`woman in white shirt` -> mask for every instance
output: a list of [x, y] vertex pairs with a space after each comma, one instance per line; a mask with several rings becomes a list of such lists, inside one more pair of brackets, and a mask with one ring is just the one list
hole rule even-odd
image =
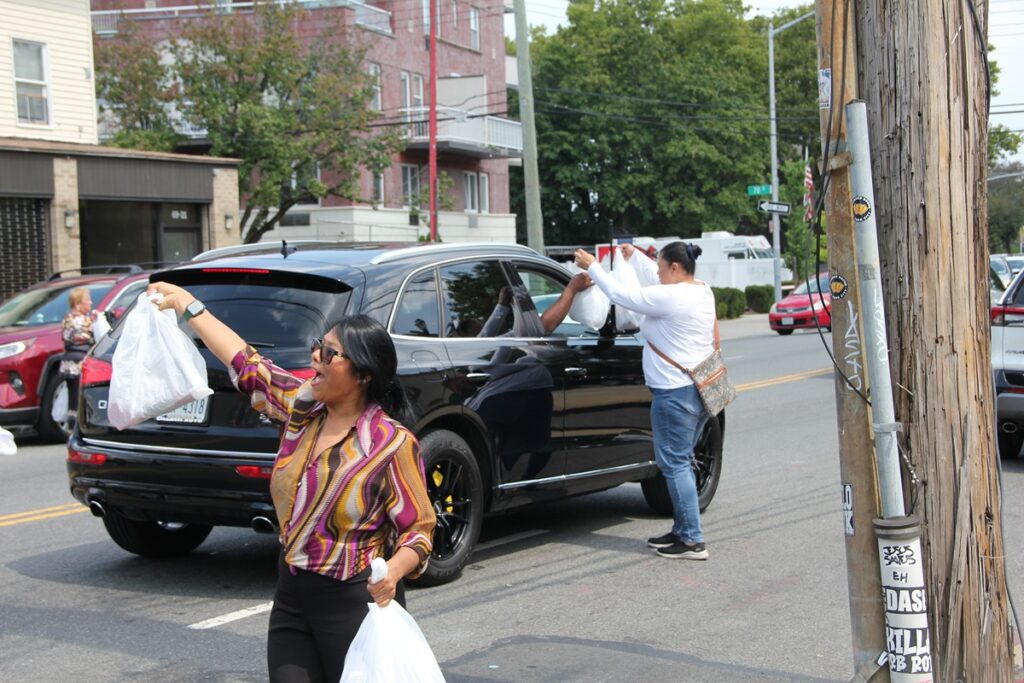
[[614, 304], [645, 315], [639, 329], [646, 341], [643, 356], [645, 380], [653, 395], [651, 415], [656, 461], [666, 479], [674, 511], [674, 525], [669, 533], [647, 541], [663, 557], [698, 560], [706, 560], [708, 555], [700, 519], [699, 501], [692, 465], [695, 445], [708, 417], [692, 379], [663, 358], [655, 349], [684, 367], [692, 367], [708, 357], [719, 343], [714, 295], [710, 286], [694, 278], [695, 262], [702, 252], [700, 247], [678, 241], [663, 247], [656, 263], [630, 245], [621, 246], [622, 255], [634, 268], [640, 281], [640, 288], [627, 288], [614, 279], [588, 252], [576, 250], [576, 264], [586, 270], [596, 284]]

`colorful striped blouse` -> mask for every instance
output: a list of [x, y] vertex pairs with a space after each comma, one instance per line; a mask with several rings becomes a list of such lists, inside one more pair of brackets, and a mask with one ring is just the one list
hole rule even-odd
[[419, 555], [421, 562], [409, 576], [415, 578], [425, 569], [432, 547], [435, 516], [425, 485], [425, 475], [418, 442], [408, 430], [388, 416], [378, 404], [369, 404], [345, 439], [318, 454], [312, 452], [326, 415], [325, 405], [312, 399], [310, 384], [274, 365], [250, 346], [233, 357], [231, 377], [238, 390], [249, 395], [253, 408], [284, 425], [270, 484], [270, 491], [280, 527], [286, 562], [291, 566], [346, 581], [367, 568], [375, 557], [384, 557], [401, 547], [409, 547]]

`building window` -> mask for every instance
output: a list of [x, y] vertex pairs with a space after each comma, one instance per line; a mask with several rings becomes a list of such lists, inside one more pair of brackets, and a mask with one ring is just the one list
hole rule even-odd
[[375, 111], [382, 111], [382, 92], [381, 65], [371, 62], [368, 65], [368, 73], [372, 83], [373, 93], [370, 104], [370, 108]]
[[470, 47], [479, 50], [480, 48], [480, 30], [479, 9], [475, 7], [470, 7], [469, 12], [470, 40]]
[[452, 4], [453, 20], [453, 27], [458, 27], [458, 5], [457, 0], [453, 0]]
[[292, 175], [289, 186], [282, 194], [285, 200], [295, 200], [298, 205], [320, 205], [320, 198], [313, 195], [310, 189], [310, 185], [320, 180], [320, 173], [319, 164], [317, 163], [311, 168], [305, 165], [294, 169]]
[[485, 173], [480, 173], [478, 177], [478, 199], [479, 211], [482, 213], [489, 213], [489, 176]]
[[384, 177], [383, 173], [373, 173], [372, 178], [372, 184], [371, 197], [373, 205], [382, 205], [384, 201]]
[[424, 80], [422, 76], [417, 74], [412, 74], [412, 81], [411, 106], [417, 108], [422, 108], [424, 105]]
[[18, 121], [24, 124], [46, 125], [50, 123], [48, 109], [48, 88], [46, 80], [45, 55], [45, 44], [35, 43], [16, 40], [13, 43], [14, 65]]
[[402, 172], [402, 185], [403, 207], [407, 209], [419, 206], [420, 182], [420, 172], [418, 166], [404, 164], [401, 166]]
[[476, 173], [464, 172], [464, 204], [466, 212], [479, 212], [478, 191], [478, 177]]
[[[423, 34], [429, 36], [430, 0], [422, 0]], [[441, 1], [437, 0], [436, 10], [435, 33], [438, 38], [441, 34], [440, 28], [441, 20]]]

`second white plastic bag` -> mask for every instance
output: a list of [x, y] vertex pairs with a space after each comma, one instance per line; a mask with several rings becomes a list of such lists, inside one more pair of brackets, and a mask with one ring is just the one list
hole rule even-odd
[[109, 393], [107, 414], [111, 425], [120, 430], [166, 413], [174, 409], [213, 393], [207, 384], [206, 365], [194, 343], [179, 327], [173, 310], [161, 311], [142, 293], [122, 324], [118, 341], [112, 360], [113, 367]]
[[[611, 274], [616, 280], [627, 289], [634, 290], [640, 289], [640, 282], [633, 265], [617, 252]], [[637, 329], [644, 319], [644, 315], [628, 309], [619, 304], [615, 308], [616, 329], [621, 331]]]
[[[369, 611], [348, 650], [340, 683], [444, 683], [445, 679], [422, 632], [414, 620], [400, 604], [393, 602], [382, 608], [373, 603], [369, 603]], [[379, 580], [382, 571], [386, 575], [386, 564], [381, 557], [373, 561], [371, 581]]]

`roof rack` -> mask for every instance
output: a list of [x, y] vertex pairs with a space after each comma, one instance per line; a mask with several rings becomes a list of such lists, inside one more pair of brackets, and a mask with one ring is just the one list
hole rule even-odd
[[[275, 242], [259, 242], [247, 244], [241, 244], [215, 248], [202, 252], [190, 260], [197, 261], [263, 251], [276, 251], [281, 252], [282, 247]], [[338, 240], [326, 240], [308, 239], [288, 241], [286, 247], [289, 253], [295, 251], [297, 247], [308, 245], [339, 244]]]
[[116, 264], [96, 266], [86, 266], [54, 272], [46, 280], [51, 281], [60, 279], [65, 274], [73, 273], [83, 276], [89, 275], [120, 274], [124, 277], [135, 275], [146, 270], [156, 269], [176, 265], [181, 261], [147, 261], [128, 264]]
[[532, 255], [537, 255], [536, 251], [527, 246], [513, 243], [477, 242], [461, 242], [457, 243], [440, 243], [417, 245], [387, 251], [377, 255], [369, 263], [378, 264], [438, 251], [455, 251], [486, 248]]
[[129, 274], [135, 274], [143, 271], [139, 265], [133, 264], [123, 264], [119, 265], [93, 266], [87, 266], [59, 271], [53, 273], [46, 279], [49, 281], [60, 279], [63, 275], [70, 273], [76, 273], [80, 275], [97, 274], [111, 274], [121, 272]]

